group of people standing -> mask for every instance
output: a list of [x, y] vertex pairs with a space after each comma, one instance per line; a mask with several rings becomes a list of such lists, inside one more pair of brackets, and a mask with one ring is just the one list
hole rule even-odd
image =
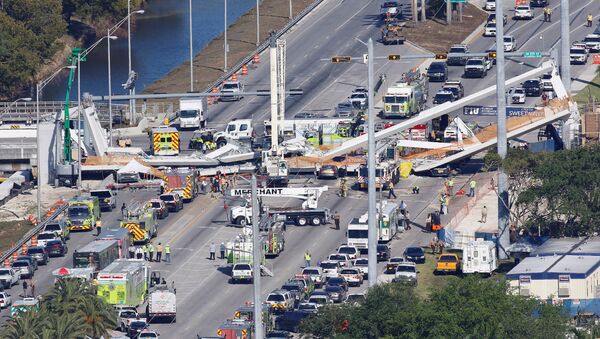
[[142, 259], [149, 261], [161, 262], [163, 253], [165, 254], [165, 262], [170, 263], [171, 261], [171, 248], [169, 244], [163, 245], [159, 242], [156, 246], [150, 242], [146, 243], [148, 244], [137, 246], [129, 246], [129, 258]]

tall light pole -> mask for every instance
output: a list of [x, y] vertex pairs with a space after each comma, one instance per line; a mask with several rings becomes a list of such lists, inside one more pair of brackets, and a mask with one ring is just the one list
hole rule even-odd
[[[109, 143], [112, 148], [112, 92], [111, 69], [110, 45], [110, 41], [117, 38], [111, 36], [120, 26], [134, 14], [144, 14], [145, 10], [137, 10], [133, 12], [128, 12], [128, 15], [108, 30], [108, 35], [107, 33], [108, 41], [108, 70], [109, 92]], [[129, 67], [131, 69], [131, 62]]]
[[227, 72], [228, 67], [227, 66], [228, 62], [227, 58], [228, 54], [227, 30], [227, 0], [224, 0], [224, 72]]
[[291, 20], [293, 17], [293, 11], [292, 4], [292, 0], [289, 0], [289, 19]]
[[[504, 45], [503, 36], [504, 38], [504, 25], [503, 20], [496, 20], [496, 57], [496, 86], [497, 122], [497, 151], [501, 159], [505, 159], [507, 152], [506, 108], [505, 72]], [[497, 254], [500, 259], [507, 259], [506, 249], [510, 244], [510, 240], [508, 231], [510, 211], [508, 209], [508, 176], [501, 165], [498, 170], [498, 230], [499, 238], [497, 247]], [[500, 9], [503, 8], [503, 0], [496, 0], [496, 8]]]
[[259, 46], [260, 42], [260, 13], [259, 6], [260, 0], [256, 0], [256, 46]]
[[81, 60], [81, 54], [79, 54], [77, 60], [77, 87], [78, 107], [77, 111], [78, 113], [77, 117], [78, 149], [78, 178], [77, 187], [79, 197], [81, 194], [81, 177], [82, 179], [81, 170], [82, 169], [81, 162], [81, 154], [82, 150], [81, 135], [81, 112], [82, 114], [81, 105], [81, 80], [80, 76], [81, 66], [80, 64]]
[[194, 92], [193, 68], [193, 38], [192, 17], [192, 0], [189, 0], [189, 43], [190, 65], [190, 92]]
[[40, 132], [40, 118], [39, 101], [39, 97], [43, 88], [53, 80], [62, 70], [74, 68], [74, 66], [64, 66], [56, 71], [49, 77], [44, 80], [37, 83], [36, 86], [36, 124], [37, 122], [36, 131], [37, 157], [38, 177], [37, 205], [37, 218], [38, 222], [41, 222], [42, 208], [41, 198], [42, 194], [42, 186], [43, 182], [41, 179], [41, 155]]
[[368, 257], [369, 279], [369, 287], [375, 286], [377, 282], [377, 241], [378, 243], [376, 212], [376, 195], [375, 178], [376, 170], [375, 128], [374, 119], [375, 121], [374, 99], [373, 64], [374, 61], [373, 42], [370, 37], [367, 43], [368, 51], [368, 142], [368, 233]]
[[260, 264], [261, 266], [261, 251], [259, 239], [259, 231], [260, 218], [258, 206], [256, 175], [253, 175], [251, 181], [252, 226], [253, 246], [253, 295], [255, 327], [255, 338], [262, 339], [264, 335], [262, 332], [262, 316], [261, 287]]
[[560, 20], [561, 48], [561, 57], [560, 68], [561, 78], [563, 82], [568, 93], [570, 93], [571, 87], [570, 62], [570, 53], [569, 10], [569, 0], [561, 0], [561, 16]]

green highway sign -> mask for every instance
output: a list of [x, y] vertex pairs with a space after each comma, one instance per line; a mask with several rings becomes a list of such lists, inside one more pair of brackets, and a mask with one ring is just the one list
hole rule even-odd
[[541, 58], [542, 56], [542, 52], [523, 52], [522, 56], [526, 58]]

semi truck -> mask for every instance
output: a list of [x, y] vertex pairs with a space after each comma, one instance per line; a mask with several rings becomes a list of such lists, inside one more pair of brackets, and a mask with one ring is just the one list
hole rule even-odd
[[133, 244], [145, 244], [152, 238], [157, 236], [158, 229], [158, 225], [156, 211], [146, 203], [138, 205], [127, 212], [120, 224], [120, 228], [127, 228], [130, 233], [130, 237]]
[[94, 228], [99, 220], [101, 215], [100, 206], [98, 198], [94, 196], [88, 197], [76, 197], [68, 202], [67, 219], [66, 223], [70, 231], [75, 231], [84, 230], [88, 231]]
[[[377, 204], [376, 219], [377, 217], [377, 238], [379, 242], [384, 243], [391, 241], [396, 234], [401, 230], [402, 218], [398, 204], [385, 200], [384, 200]], [[365, 212], [361, 217], [352, 219], [348, 226], [347, 237], [347, 244], [350, 246], [354, 246], [360, 250], [366, 251], [368, 247], [368, 212]]]
[[188, 168], [181, 168], [177, 169], [174, 169], [166, 174], [167, 175], [163, 178], [164, 182], [164, 193], [169, 193], [172, 191], [181, 191], [183, 201], [187, 203], [193, 201], [196, 196], [198, 195], [197, 178], [196, 172]]
[[194, 129], [201, 128], [205, 127], [206, 123], [206, 119], [204, 109], [204, 99], [200, 98], [182, 98], [179, 103], [180, 107], [179, 115], [180, 127], [182, 129], [187, 129], [191, 128]]
[[428, 96], [428, 80], [426, 76], [422, 76], [418, 68], [415, 68], [404, 74], [401, 80], [389, 87], [383, 98], [384, 104], [383, 116], [386, 118], [408, 118], [422, 111]]
[[95, 241], [92, 241], [80, 249], [73, 252], [73, 268], [87, 268], [92, 267], [96, 273], [102, 270], [111, 264], [111, 263], [119, 258], [119, 250], [117, 240], [99, 240]]
[[172, 127], [166, 126], [161, 126], [151, 130], [149, 134], [150, 134], [150, 145], [152, 155], [167, 156], [174, 156], [179, 155], [180, 150], [179, 135], [178, 130]]
[[146, 313], [151, 322], [160, 319], [167, 319], [171, 322], [176, 322], [176, 293], [166, 285], [162, 284], [155, 287], [155, 288], [149, 295]]
[[149, 280], [148, 266], [142, 259], [118, 259], [97, 273], [97, 295], [106, 302], [112, 305], [124, 305], [137, 307], [145, 301], [147, 293]]
[[[330, 211], [326, 208], [318, 208], [317, 204], [320, 196], [323, 192], [328, 190], [327, 186], [321, 187], [285, 188], [262, 188], [258, 189], [258, 197], [264, 196], [286, 198], [300, 198], [305, 200], [300, 208], [285, 208], [263, 207], [259, 208], [261, 213], [269, 215], [278, 215], [282, 217], [286, 223], [292, 223], [299, 226], [312, 225], [316, 226], [329, 222], [330, 216]], [[247, 202], [240, 206], [234, 206], [229, 209], [229, 220], [234, 224], [243, 226], [251, 224], [252, 209], [250, 204]], [[231, 189], [229, 195], [240, 197], [249, 197], [251, 193], [251, 189]]]

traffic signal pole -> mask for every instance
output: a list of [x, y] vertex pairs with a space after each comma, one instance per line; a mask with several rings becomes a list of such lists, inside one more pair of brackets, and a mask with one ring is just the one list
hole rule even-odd
[[368, 171], [368, 266], [369, 272], [368, 277], [369, 283], [369, 287], [375, 286], [377, 282], [377, 245], [378, 241], [376, 213], [376, 189], [375, 185], [376, 163], [375, 130], [374, 119], [375, 121], [374, 100], [373, 63], [374, 63], [373, 42], [370, 37], [367, 43], [368, 53], [368, 114], [367, 118], [368, 122], [368, 163], [367, 167]]

